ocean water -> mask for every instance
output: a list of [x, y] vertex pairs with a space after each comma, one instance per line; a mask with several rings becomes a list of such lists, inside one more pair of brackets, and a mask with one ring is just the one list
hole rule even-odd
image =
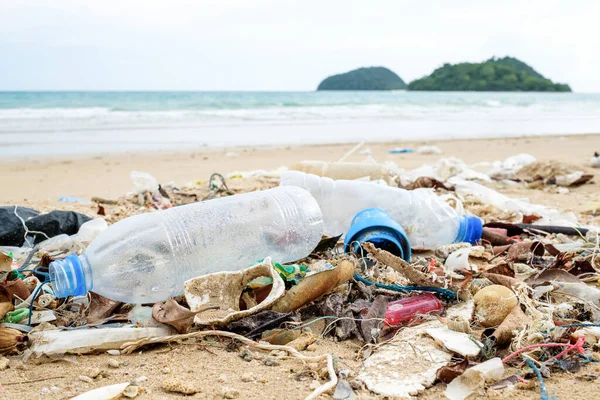
[[537, 135], [562, 135], [600, 132], [600, 94], [564, 93], [430, 92], [392, 91], [388, 92], [0, 92], [0, 155], [5, 157], [34, 156], [57, 154], [108, 153], [127, 151], [144, 151], [268, 145], [353, 142], [360, 141], [397, 141]]

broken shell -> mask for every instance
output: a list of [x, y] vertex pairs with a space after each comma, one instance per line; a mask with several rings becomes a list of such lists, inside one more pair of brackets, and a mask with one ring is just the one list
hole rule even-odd
[[448, 318], [447, 325], [448, 329], [456, 332], [460, 332], [468, 334], [472, 332], [469, 321], [461, 316], [453, 316]]
[[[266, 258], [262, 263], [241, 271], [231, 272], [220, 272], [206, 275], [188, 280], [184, 284], [185, 298], [192, 312], [206, 310], [195, 315], [194, 322], [198, 325], [223, 325], [246, 316], [254, 314], [269, 307], [285, 293], [285, 283], [273, 266], [270, 258]], [[245, 310], [240, 310], [240, 298], [245, 287], [251, 280], [265, 276], [272, 278], [272, 288], [266, 298], [258, 304]]]
[[15, 352], [19, 344], [27, 340], [27, 336], [15, 329], [9, 328], [0, 327], [0, 354], [9, 354]]
[[515, 306], [499, 326], [494, 331], [492, 336], [496, 338], [496, 344], [503, 345], [508, 343], [516, 336], [518, 332], [524, 329], [530, 321], [530, 318], [522, 311], [520, 306]]
[[431, 328], [425, 330], [435, 341], [442, 344], [447, 349], [464, 357], [474, 357], [478, 355], [483, 347], [483, 344], [478, 341], [471, 339], [468, 334], [460, 332], [452, 331], [445, 327], [440, 328]]
[[485, 327], [491, 327], [500, 325], [513, 308], [518, 305], [518, 301], [513, 291], [506, 287], [501, 285], [492, 285], [484, 288], [477, 292], [474, 297], [475, 307], [475, 313], [479, 324]]

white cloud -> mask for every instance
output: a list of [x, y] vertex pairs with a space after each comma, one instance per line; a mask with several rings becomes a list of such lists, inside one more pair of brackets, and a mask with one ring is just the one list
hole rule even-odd
[[0, 89], [193, 89], [216, 90], [311, 90], [327, 75], [367, 65], [385, 65], [408, 81], [427, 74], [445, 62], [480, 61], [493, 56], [511, 55], [520, 58], [551, 79], [569, 83], [578, 91], [600, 91], [600, 54], [596, 51], [598, 35], [595, 21], [600, 12], [600, 3], [589, 1], [573, 3], [540, 0], [492, 2], [472, 1], [355, 1], [327, 0], [100, 0], [84, 2], [73, 0], [24, 0], [0, 2], [0, 49], [4, 62], [0, 63]]

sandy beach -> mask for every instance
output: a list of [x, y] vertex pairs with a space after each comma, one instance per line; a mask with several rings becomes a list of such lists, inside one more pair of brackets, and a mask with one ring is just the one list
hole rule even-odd
[[[62, 195], [89, 199], [93, 196], [116, 198], [131, 190], [132, 186], [129, 175], [132, 170], [148, 172], [164, 183], [173, 182], [179, 185], [197, 181], [206, 181], [213, 172], [227, 173], [260, 169], [271, 170], [305, 160], [337, 161], [357, 144], [349, 144], [213, 149], [174, 152], [128, 153], [113, 155], [77, 156], [57, 156], [15, 159], [1, 162], [0, 186], [4, 189], [0, 195], [0, 203], [28, 205], [55, 203]], [[590, 156], [600, 148], [600, 135], [585, 135], [483, 139], [419, 142], [366, 143], [361, 150], [370, 149], [372, 157], [378, 162], [392, 161], [402, 168], [411, 169], [426, 163], [432, 163], [443, 157], [456, 157], [470, 164], [480, 162], [499, 160], [520, 153], [528, 153], [540, 160], [552, 160], [573, 164], [593, 173], [589, 165]], [[526, 191], [531, 201], [583, 211], [588, 194], [597, 193], [596, 185], [586, 185], [575, 190], [576, 197], [540, 191]], [[423, 144], [438, 145], [444, 153], [440, 155], [404, 154], [388, 154], [388, 150], [398, 147], [416, 147]], [[358, 151], [346, 161], [361, 161], [368, 157]], [[517, 190], [517, 195], [524, 195]]]
[[[311, 392], [310, 382], [296, 379], [307, 369], [299, 360], [287, 359], [276, 367], [266, 366], [260, 361], [254, 360], [248, 363], [240, 358], [237, 352], [217, 343], [207, 345], [191, 342], [186, 344], [148, 349], [130, 356], [68, 356], [57, 362], [35, 360], [27, 365], [15, 360], [4, 374], [2, 383], [9, 398], [33, 398], [46, 391], [44, 398], [57, 399], [81, 393], [94, 387], [145, 377], [146, 398], [176, 399], [182, 396], [161, 390], [165, 379], [173, 377], [201, 386], [203, 392], [193, 398], [221, 398], [221, 387], [233, 387], [247, 399], [282, 398], [303, 398]], [[77, 204], [56, 201], [60, 196], [73, 196], [90, 199], [93, 195], [115, 200], [133, 188], [129, 175], [132, 170], [145, 171], [157, 177], [160, 182], [174, 182], [178, 185], [199, 181], [206, 182], [212, 172], [227, 173], [259, 169], [274, 169], [308, 159], [336, 161], [357, 144], [349, 143], [334, 145], [312, 145], [292, 147], [237, 148], [169, 153], [140, 153], [3, 161], [0, 182], [3, 188], [0, 203], [32, 207], [44, 211], [55, 209], [76, 210], [93, 216], [99, 209], [95, 203]], [[569, 189], [568, 193], [559, 193], [555, 188], [529, 189], [524, 185], [511, 185], [495, 182], [487, 185], [509, 196], [529, 199], [533, 202], [575, 212], [582, 224], [599, 224], [600, 217], [586, 214], [592, 203], [598, 201], [598, 171], [589, 167], [590, 156], [600, 147], [600, 134], [557, 137], [530, 137], [499, 139], [423, 142], [367, 143], [360, 150], [371, 149], [371, 157], [380, 162], [392, 161], [402, 168], [411, 169], [444, 157], [455, 157], [471, 163], [499, 160], [521, 153], [528, 153], [540, 160], [553, 160], [574, 165], [596, 177], [583, 186]], [[545, 381], [549, 391], [560, 398], [585, 399], [595, 392], [597, 384], [586, 378], [597, 373], [597, 367], [589, 365], [574, 374], [556, 373]], [[362, 363], [357, 353], [363, 344], [355, 340], [336, 342], [324, 339], [318, 341], [311, 354], [334, 354], [339, 368], [351, 370], [350, 378], [354, 378]], [[423, 144], [437, 145], [444, 153], [440, 155], [404, 154], [389, 154], [388, 150], [397, 147], [416, 147]], [[496, 394], [498, 399], [535, 399], [540, 397], [534, 384], [515, 391]], [[444, 386], [438, 384], [419, 397], [425, 399], [441, 399]], [[102, 371], [94, 386], [78, 381], [78, 375]], [[373, 399], [382, 398], [362, 389], [357, 398]], [[367, 156], [358, 152], [347, 159], [354, 161], [364, 160]], [[120, 363], [118, 369], [106, 368], [112, 359]], [[46, 378], [22, 385], [37, 376]], [[204, 372], [199, 374], [199, 364]]]

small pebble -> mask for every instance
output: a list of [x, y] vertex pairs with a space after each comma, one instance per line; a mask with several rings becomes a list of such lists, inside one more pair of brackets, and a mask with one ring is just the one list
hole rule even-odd
[[317, 346], [314, 344], [309, 344], [311, 345], [307, 346], [306, 350], [309, 351], [315, 351], [317, 350]]
[[86, 374], [88, 377], [94, 379], [101, 375], [103, 371], [99, 368], [95, 368], [88, 370], [88, 372]]
[[350, 387], [355, 390], [360, 390], [364, 388], [364, 386], [363, 382], [357, 379], [354, 379], [349, 381]]
[[221, 391], [222, 396], [226, 399], [233, 399], [237, 398], [240, 394], [240, 391], [236, 389], [232, 388], [224, 387]]
[[228, 376], [224, 374], [220, 374], [218, 378], [218, 382], [222, 383], [226, 383], [228, 380]]
[[109, 350], [106, 352], [110, 355], [116, 356], [120, 355], [120, 351], [118, 350]]
[[265, 377], [261, 377], [256, 380], [260, 383], [266, 384], [267, 382], [268, 384], [268, 379]]
[[110, 359], [108, 362], [108, 366], [111, 368], [120, 368], [121, 365], [119, 361], [115, 359]]
[[189, 382], [182, 380], [178, 378], [173, 378], [171, 377], [164, 380], [161, 385], [163, 390], [167, 392], [172, 392], [179, 393], [187, 395], [190, 395], [198, 393], [202, 391], [201, 388]]
[[165, 366], [165, 367], [162, 368], [161, 372], [164, 374], [168, 374], [172, 371], [171, 370], [170, 368]]
[[239, 355], [243, 360], [249, 362], [253, 360], [255, 358], [253, 353], [248, 349], [247, 348], [243, 350], [242, 350]]
[[282, 358], [287, 356], [287, 352], [282, 350], [272, 350], [269, 355], [272, 357], [278, 358]]
[[140, 387], [135, 385], [129, 385], [122, 393], [122, 395], [129, 398], [133, 398], [137, 397], [140, 392]]
[[2, 371], [8, 368], [9, 364], [9, 359], [4, 357], [0, 357], [0, 371]]
[[81, 381], [87, 383], [94, 383], [94, 380], [88, 376], [82, 375], [81, 375], [77, 378]]
[[279, 365], [279, 362], [275, 359], [271, 357], [268, 357], [263, 360], [264, 365], [269, 366], [275, 366]]
[[254, 376], [250, 373], [246, 373], [241, 376], [242, 383], [243, 382], [253, 382], [255, 380]]

